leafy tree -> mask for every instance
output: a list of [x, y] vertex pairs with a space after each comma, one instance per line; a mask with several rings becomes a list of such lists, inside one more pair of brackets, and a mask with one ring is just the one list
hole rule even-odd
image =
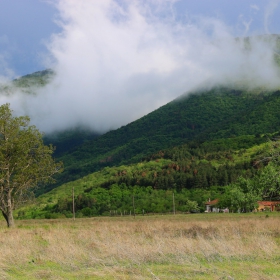
[[236, 211], [246, 211], [244, 212], [252, 211], [257, 205], [257, 201], [261, 199], [261, 190], [255, 186], [253, 180], [248, 179], [241, 177], [239, 177], [237, 181], [238, 182], [233, 183], [226, 188], [225, 192], [220, 200], [219, 205], [220, 206], [225, 207], [229, 207], [231, 210]]
[[280, 179], [279, 168], [274, 162], [270, 162], [267, 166], [266, 165], [260, 174], [255, 180], [256, 182], [256, 186], [262, 191], [262, 195], [264, 199], [274, 199], [279, 197], [280, 189]]
[[198, 203], [195, 201], [187, 200], [186, 202], [185, 209], [186, 211], [191, 212], [198, 212], [199, 210]]
[[263, 162], [267, 164], [261, 171], [260, 169], [259, 175], [254, 178], [256, 186], [262, 191], [262, 195], [264, 199], [279, 199], [280, 193], [280, 140], [278, 139], [272, 141], [270, 140], [267, 144], [264, 154], [261, 154], [261, 160], [255, 162], [255, 166], [260, 166]]
[[54, 149], [51, 145], [47, 146], [43, 144], [42, 135], [35, 126], [29, 126], [30, 119], [27, 116], [13, 117], [9, 104], [0, 105], [0, 208], [5, 219], [8, 227], [14, 226], [13, 210], [18, 206], [28, 200], [33, 189], [41, 184], [53, 181], [52, 175], [58, 172], [62, 171], [62, 163], [55, 163], [52, 156]]

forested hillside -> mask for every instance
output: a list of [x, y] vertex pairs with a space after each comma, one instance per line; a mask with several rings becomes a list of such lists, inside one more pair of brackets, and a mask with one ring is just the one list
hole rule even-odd
[[[190, 161], [190, 157], [207, 157], [199, 160], [212, 160], [224, 153], [231, 159], [231, 151], [249, 148], [269, 140], [265, 135], [280, 131], [280, 91], [268, 91], [264, 89], [246, 90], [217, 87], [210, 90], [202, 90], [182, 96], [138, 120], [120, 128], [102, 135], [83, 128], [76, 128], [45, 135], [44, 140], [46, 144], [52, 143], [56, 148], [54, 156], [64, 162], [65, 172], [59, 176], [55, 185], [50, 185], [36, 191], [38, 195], [64, 183], [77, 179], [108, 166], [118, 166], [145, 161], [164, 159], [172, 160], [177, 169], [184, 170], [189, 166], [182, 184], [176, 175], [174, 184], [164, 175], [164, 180], [146, 179], [140, 182], [147, 181], [143, 185], [166, 189], [175, 184], [177, 189], [194, 186], [198, 188], [214, 185], [224, 185], [236, 177], [233, 173], [247, 169], [244, 165], [231, 167], [227, 164], [218, 171], [219, 176], [213, 176], [217, 167], [209, 167], [202, 162]], [[1, 90], [7, 93], [7, 89], [20, 88], [29, 94], [37, 87], [43, 86], [53, 77], [54, 73], [50, 69], [28, 75], [14, 81], [6, 88]], [[123, 177], [122, 179], [131, 186], [132, 181]], [[195, 179], [192, 174], [201, 169]], [[220, 175], [230, 173], [227, 177]]]
[[[74, 180], [107, 166], [135, 163], [161, 150], [193, 141], [200, 143], [210, 140], [232, 138], [243, 135], [254, 135], [259, 136], [268, 133], [273, 133], [280, 130], [280, 91], [271, 92], [259, 90], [252, 91], [240, 90], [234, 90], [226, 88], [216, 88], [211, 90], [198, 92], [181, 97], [134, 122], [89, 141], [81, 145], [76, 150], [66, 152], [58, 158], [64, 162], [65, 170], [58, 178], [57, 185]], [[51, 185], [46, 190], [52, 189]]]
[[[101, 215], [128, 215], [132, 213], [140, 214], [147, 213], [169, 213], [173, 211], [173, 195], [177, 212], [183, 212], [204, 211], [206, 200], [220, 198], [226, 206], [233, 203], [226, 201], [233, 198], [238, 204], [231, 210], [236, 210], [241, 207], [253, 207], [256, 200], [266, 193], [268, 189], [274, 186], [272, 173], [266, 174], [262, 171], [269, 167], [266, 162], [262, 162], [262, 158], [266, 157], [269, 147], [266, 136], [241, 136], [233, 138], [209, 141], [200, 144], [195, 141], [190, 143], [164, 150], [152, 155], [139, 163], [128, 165], [121, 165], [117, 167], [108, 167], [77, 180], [62, 185], [39, 197], [34, 205], [21, 209], [18, 213], [18, 218], [45, 218], [72, 217], [72, 190], [75, 189], [75, 208], [77, 217]], [[254, 190], [239, 189], [240, 178], [244, 178], [245, 182], [252, 185], [259, 195], [254, 195]], [[241, 198], [236, 198], [231, 194], [232, 190], [240, 190]], [[252, 198], [252, 202], [246, 198], [246, 203], [242, 200], [244, 195]], [[269, 185], [263, 185], [267, 179]]]
[[40, 71], [20, 77], [9, 82], [4, 82], [0, 83], [0, 94], [3, 95], [12, 95], [19, 91], [25, 94], [37, 94], [38, 87], [39, 88], [43, 87], [47, 84], [48, 84], [55, 74], [52, 70], [48, 69], [46, 70]]

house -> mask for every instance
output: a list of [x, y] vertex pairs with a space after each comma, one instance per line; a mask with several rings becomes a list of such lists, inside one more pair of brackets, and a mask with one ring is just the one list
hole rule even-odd
[[280, 211], [280, 201], [258, 201], [258, 206], [257, 211]]
[[222, 209], [218, 207], [218, 205], [219, 199], [211, 200], [209, 198], [208, 202], [205, 203], [206, 207], [206, 208], [205, 212], [210, 213], [212, 212], [217, 213], [221, 212], [228, 213], [229, 211], [229, 209], [228, 208]]
[[209, 200], [205, 203], [206, 207], [206, 211], [204, 211], [208, 213], [213, 212], [220, 212], [218, 211], [219, 207], [218, 209], [217, 205], [219, 201], [218, 199], [212, 200], [211, 201], [209, 197]]
[[[280, 211], [280, 201], [258, 201], [258, 208], [254, 210], [257, 211], [272, 211], [270, 212], [276, 211]], [[210, 200], [210, 198], [205, 204], [206, 208], [205, 212], [208, 213], [212, 213], [210, 212], [216, 213], [221, 212], [228, 213], [229, 211], [229, 209], [228, 208], [222, 209], [218, 207], [219, 199]]]

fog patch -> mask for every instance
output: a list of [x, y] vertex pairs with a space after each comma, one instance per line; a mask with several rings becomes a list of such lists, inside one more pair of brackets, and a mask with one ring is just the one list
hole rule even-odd
[[[37, 94], [26, 95], [19, 91], [11, 96], [0, 96], [1, 103], [10, 102], [13, 109], [18, 112], [29, 115], [34, 123], [43, 131], [50, 132], [80, 126], [84, 126], [98, 132], [103, 132], [114, 129], [133, 121], [167, 103], [181, 95], [202, 87], [212, 87], [216, 85], [239, 87], [266, 87], [272, 89], [279, 87], [279, 70], [275, 62], [278, 36], [259, 36], [237, 39], [232, 28], [218, 19], [189, 16], [187, 21], [178, 21], [173, 6], [173, 1], [129, 1], [95, 0], [80, 1], [72, 0], [60, 0], [57, 5], [60, 16], [58, 23], [64, 32], [52, 36], [48, 45], [50, 55], [46, 67], [54, 70], [55, 76], [47, 86], [36, 89]], [[266, 23], [268, 32], [269, 17], [275, 6], [267, 7]], [[250, 21], [243, 21], [245, 35], [250, 29]], [[254, 10], [258, 11], [258, 6], [251, 6]]]

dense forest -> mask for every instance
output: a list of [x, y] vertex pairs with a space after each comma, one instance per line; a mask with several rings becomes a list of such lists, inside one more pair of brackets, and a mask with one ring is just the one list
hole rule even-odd
[[[75, 190], [75, 208], [77, 217], [103, 215], [144, 215], [156, 213], [170, 213], [174, 211], [182, 213], [201, 212], [205, 211], [205, 202], [209, 199], [219, 198], [221, 207], [230, 205], [232, 212], [242, 208], [245, 211], [251, 211], [255, 206], [257, 199], [278, 199], [276, 189], [280, 186], [275, 165], [273, 159], [262, 161], [271, 154], [271, 143], [266, 136], [261, 137], [251, 136], [241, 136], [234, 138], [210, 141], [199, 144], [195, 142], [160, 151], [135, 164], [106, 167], [97, 172], [93, 173], [78, 180], [67, 183], [39, 197], [36, 206], [28, 207], [19, 211], [18, 218], [45, 218], [68, 217], [72, 216], [73, 204], [71, 191]], [[271, 135], [272, 138], [278, 135]]]
[[74, 180], [108, 166], [136, 163], [156, 153], [161, 150], [184, 144], [188, 144], [192, 142], [201, 143], [211, 140], [220, 139], [229, 139], [244, 135], [253, 135], [257, 145], [259, 136], [280, 131], [280, 91], [269, 92], [261, 90], [250, 91], [221, 88], [211, 90], [183, 96], [130, 124], [87, 141], [71, 150], [66, 148], [64, 153], [58, 152], [58, 159], [64, 161], [65, 171], [57, 179], [57, 184], [41, 189], [40, 193], [45, 192], [65, 182]]

